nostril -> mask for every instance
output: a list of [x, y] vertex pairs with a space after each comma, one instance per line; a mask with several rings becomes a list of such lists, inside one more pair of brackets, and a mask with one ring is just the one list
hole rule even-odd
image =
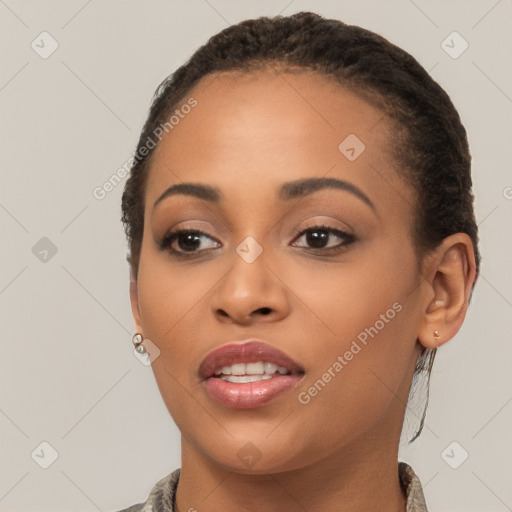
[[271, 313], [271, 309], [267, 307], [263, 307], [265, 308], [260, 308], [258, 311], [265, 315], [267, 315]]

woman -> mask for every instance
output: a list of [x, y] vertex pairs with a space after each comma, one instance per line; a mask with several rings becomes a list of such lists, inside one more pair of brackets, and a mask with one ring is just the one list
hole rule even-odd
[[466, 132], [449, 97], [411, 56], [374, 33], [308, 12], [288, 16], [244, 21], [215, 35], [160, 86], [140, 138], [133, 167], [123, 195], [123, 218], [130, 248], [130, 295], [136, 330], [133, 341], [137, 350], [149, 357], [162, 397], [182, 436], [182, 465], [155, 485], [146, 501], [125, 511], [369, 511], [427, 511], [420, 481], [410, 466], [398, 462], [398, 446], [412, 381], [430, 375], [436, 349], [453, 337], [461, 327], [478, 271], [479, 259]]

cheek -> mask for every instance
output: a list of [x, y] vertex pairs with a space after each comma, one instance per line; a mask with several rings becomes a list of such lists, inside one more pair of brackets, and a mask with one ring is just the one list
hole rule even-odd
[[301, 412], [307, 420], [316, 423], [318, 417], [325, 417], [326, 409], [335, 420], [332, 432], [326, 434], [346, 438], [354, 435], [354, 426], [363, 429], [376, 422], [392, 403], [400, 408], [407, 400], [407, 380], [416, 356], [416, 342], [418, 289], [412, 285], [418, 278], [414, 253], [388, 246], [372, 252], [369, 256], [345, 266], [339, 265], [336, 271], [326, 272], [317, 268], [309, 271], [307, 282], [296, 278], [294, 289], [303, 302], [310, 306], [308, 316], [301, 328], [311, 331], [312, 317], [323, 334], [312, 343], [306, 355], [309, 365], [306, 381], [298, 391], [298, 400], [305, 409]]
[[408, 318], [406, 305], [395, 303], [388, 308], [377, 309], [379, 315], [353, 310], [341, 315], [338, 325], [340, 335], [335, 342], [321, 345], [321, 350], [311, 350], [309, 370], [304, 383], [296, 391], [296, 407], [297, 429], [308, 432], [321, 432], [316, 438], [315, 444], [306, 448], [311, 458], [321, 453], [330, 453], [335, 443], [340, 448], [367, 436], [370, 432], [382, 429], [393, 431], [394, 421], [401, 421], [404, 407], [408, 399], [409, 383], [416, 356], [414, 329]]
[[412, 248], [401, 249], [400, 244], [376, 243], [348, 255], [345, 261], [333, 263], [320, 262], [316, 263], [312, 260], [300, 259], [292, 263], [283, 261], [280, 268], [275, 270], [298, 298], [297, 307], [302, 310], [299, 316], [307, 315], [307, 331], [314, 327], [318, 333], [322, 333], [324, 342], [346, 342], [377, 322], [379, 327], [382, 322], [380, 316], [390, 310], [384, 321], [395, 318], [397, 306], [393, 310], [393, 304], [398, 303], [403, 306], [413, 298], [411, 292], [414, 283], [418, 281], [416, 261]]
[[166, 340], [172, 340], [187, 322], [187, 317], [195, 317], [198, 308], [204, 309], [209, 297], [208, 293], [219, 279], [219, 274], [210, 270], [207, 265], [190, 266], [184, 269], [166, 260], [165, 255], [148, 254], [146, 258], [143, 252], [141, 259], [138, 278], [139, 306], [145, 335], [149, 338], [153, 337], [157, 344], [166, 345]]
[[155, 359], [151, 366], [162, 397], [176, 425], [186, 433], [193, 429], [194, 419], [201, 417], [203, 422], [208, 420], [201, 415], [205, 412], [191, 396], [198, 393], [194, 387], [199, 385], [195, 373], [196, 361], [199, 356], [198, 339], [202, 337], [198, 330], [197, 319], [204, 317], [210, 296], [208, 292], [214, 287], [215, 281], [212, 276], [212, 271], [207, 271], [199, 266], [194, 270], [190, 268], [186, 271], [181, 270], [157, 253], [150, 254], [151, 249], [141, 255], [138, 278], [139, 305], [144, 336], [152, 341], [160, 350], [159, 357]]
[[175, 421], [179, 423], [182, 414], [186, 414], [191, 405], [189, 392], [194, 393], [193, 388], [199, 385], [197, 367], [204, 354], [204, 342], [210, 334], [211, 318], [211, 297], [219, 283], [229, 270], [229, 265], [204, 263], [178, 265], [164, 254], [150, 247], [142, 250], [138, 278], [139, 306], [144, 336], [152, 341], [160, 351], [160, 356], [153, 362], [152, 367], [163, 397]]

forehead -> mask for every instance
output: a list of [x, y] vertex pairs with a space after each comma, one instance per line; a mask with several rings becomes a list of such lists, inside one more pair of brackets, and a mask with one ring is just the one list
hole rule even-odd
[[353, 92], [322, 75], [307, 71], [295, 72], [271, 70], [248, 72], [233, 72], [210, 75], [202, 79], [184, 98], [182, 106], [193, 97], [197, 105], [180, 116], [179, 122], [164, 136], [156, 149], [148, 183], [148, 204], [166, 187], [181, 181], [210, 183], [233, 192], [240, 188], [251, 188], [253, 193], [273, 188], [284, 181], [325, 175], [347, 179], [370, 192], [383, 193], [381, 180], [392, 183], [392, 187], [405, 187], [396, 171], [389, 149], [389, 132], [391, 125], [384, 113], [361, 98]]

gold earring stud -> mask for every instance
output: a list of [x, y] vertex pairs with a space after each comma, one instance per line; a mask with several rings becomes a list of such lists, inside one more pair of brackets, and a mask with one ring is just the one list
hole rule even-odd
[[132, 341], [136, 351], [141, 354], [145, 354], [146, 352], [145, 348], [142, 344], [143, 340], [143, 338], [142, 334], [138, 333], [137, 333], [133, 336]]
[[438, 341], [440, 338], [440, 334], [438, 330], [434, 330], [433, 333], [433, 337], [434, 341]]

